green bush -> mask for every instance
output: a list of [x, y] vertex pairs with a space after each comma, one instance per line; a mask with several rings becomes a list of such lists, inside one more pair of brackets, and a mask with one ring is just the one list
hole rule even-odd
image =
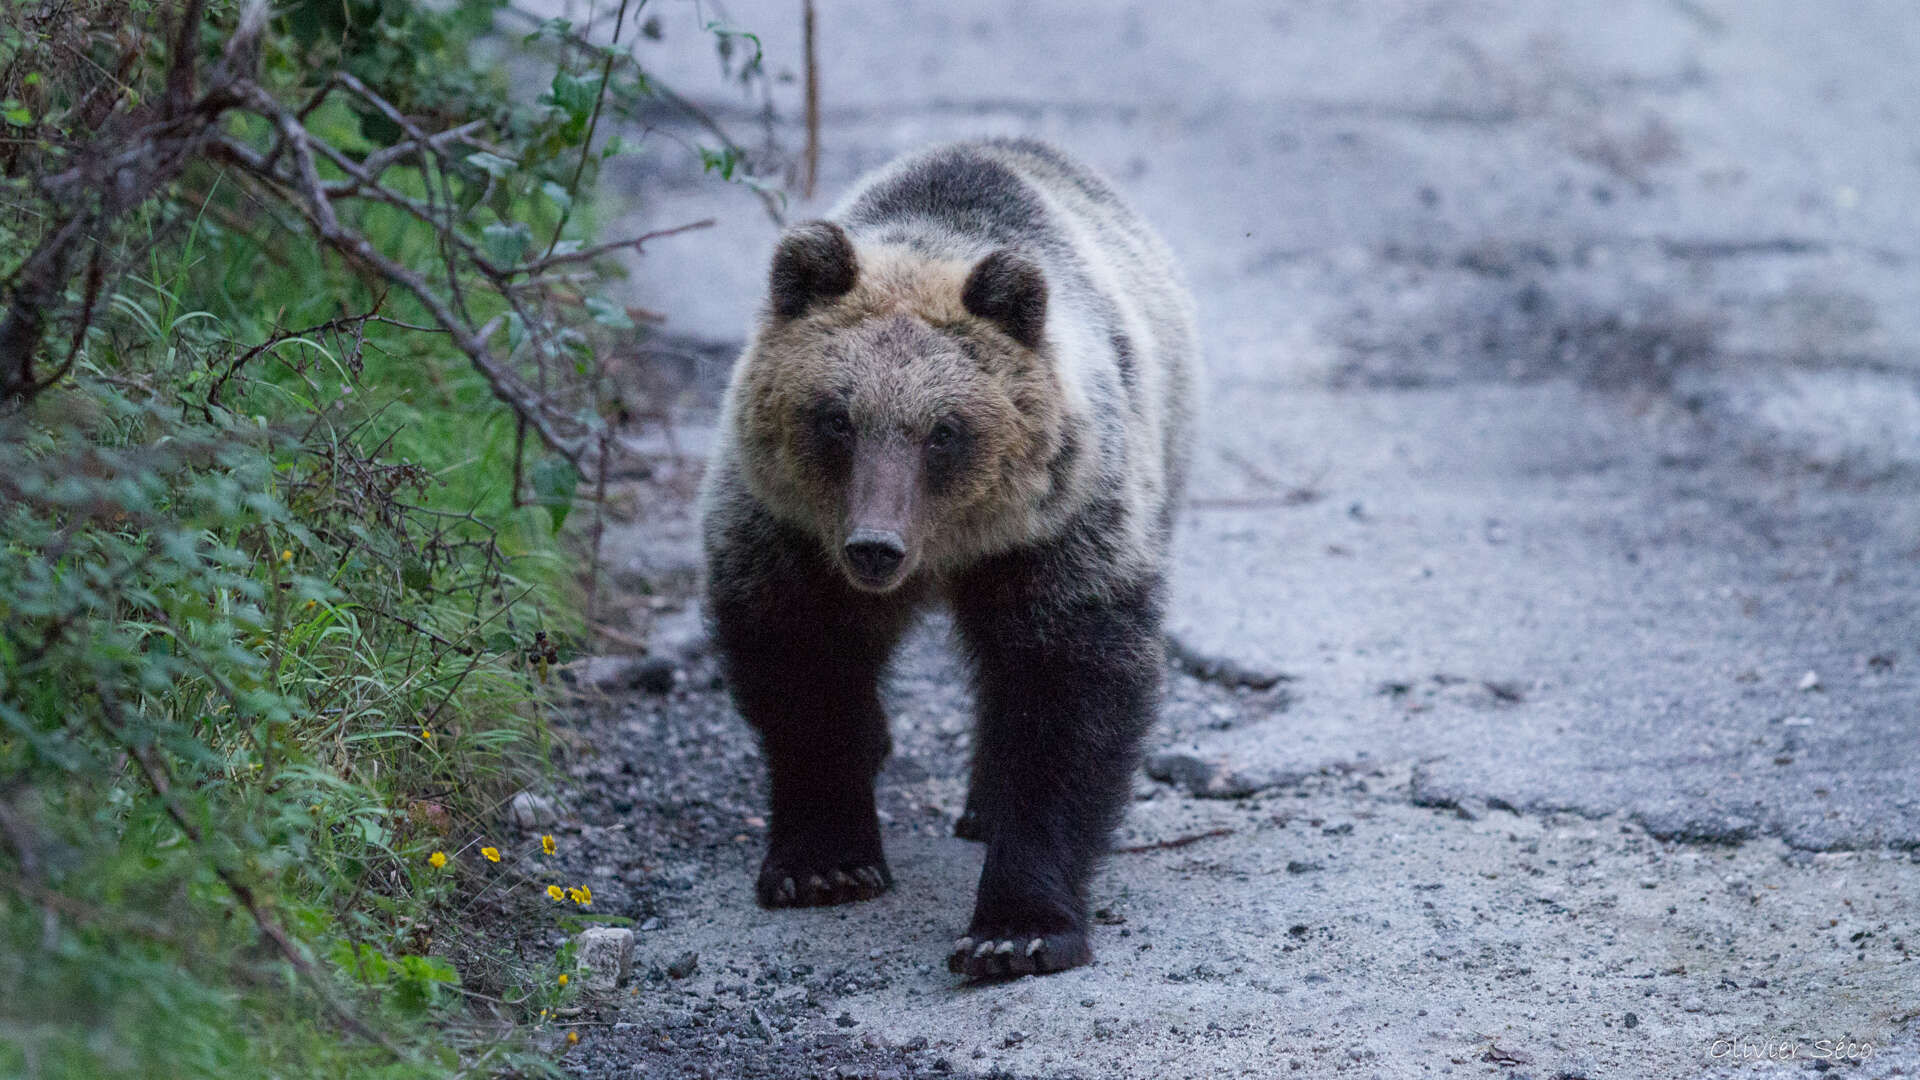
[[[633, 326], [595, 291], [587, 195], [610, 141], [594, 137], [603, 106], [630, 107], [653, 90], [631, 59], [547, 24], [535, 35], [559, 58], [549, 91], [521, 102], [467, 59], [498, 4], [466, 0], [446, 8], [375, 0], [300, 0], [277, 10], [254, 51], [241, 48], [243, 12], [218, 3], [180, 39], [156, 7], [88, 2], [43, 13], [15, 6], [0, 24], [0, 115], [12, 136], [0, 151], [0, 250], [12, 340], [28, 340], [0, 410], [0, 1075], [43, 1076], [414, 1076], [477, 1067], [546, 1071], [539, 1027], [563, 997], [555, 957], [530, 965], [471, 931], [475, 903], [577, 918], [590, 899], [492, 831], [503, 798], [543, 777], [548, 754], [546, 682], [582, 631], [578, 572], [559, 535], [607, 433], [602, 344]], [[311, 137], [341, 225], [392, 265], [385, 269], [325, 232], [284, 135], [290, 117]], [[64, 182], [111, 159], [151, 171], [151, 191]], [[155, 165], [195, 116], [208, 123], [177, 167]], [[184, 55], [207, 92], [194, 113], [178, 90]], [[473, 140], [416, 141], [472, 123]], [[262, 94], [207, 104], [226, 85]], [[356, 184], [353, 170], [377, 162], [377, 185]], [[732, 174], [736, 150], [706, 150]], [[73, 221], [87, 239], [58, 247]]]

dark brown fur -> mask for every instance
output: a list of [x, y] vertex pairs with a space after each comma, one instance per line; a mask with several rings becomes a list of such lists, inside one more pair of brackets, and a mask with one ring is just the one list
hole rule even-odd
[[891, 885], [873, 805], [873, 779], [890, 746], [878, 688], [895, 641], [925, 604], [945, 601], [975, 669], [980, 724], [963, 832], [988, 844], [973, 917], [948, 960], [953, 970], [973, 977], [1061, 970], [1090, 960], [1086, 884], [1124, 807], [1141, 737], [1154, 719], [1163, 660], [1160, 627], [1166, 540], [1184, 468], [1192, 367], [1190, 305], [1153, 238], [1090, 173], [1039, 144], [990, 142], [935, 149], [880, 172], [830, 220], [801, 225], [784, 236], [770, 267], [768, 305], [734, 376], [704, 496], [709, 615], [736, 705], [760, 736], [772, 786], [772, 826], [755, 894], [767, 907], [829, 904], [874, 897]]

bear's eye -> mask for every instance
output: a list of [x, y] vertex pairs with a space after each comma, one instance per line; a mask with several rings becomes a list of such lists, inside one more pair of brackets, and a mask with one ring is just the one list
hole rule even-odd
[[820, 433], [836, 441], [844, 441], [852, 438], [854, 431], [850, 418], [843, 412], [836, 410], [829, 410], [816, 415], [815, 426]]
[[933, 427], [928, 437], [928, 444], [930, 448], [937, 450], [947, 449], [954, 445], [959, 439], [959, 432], [956, 426], [949, 421], [942, 420]]

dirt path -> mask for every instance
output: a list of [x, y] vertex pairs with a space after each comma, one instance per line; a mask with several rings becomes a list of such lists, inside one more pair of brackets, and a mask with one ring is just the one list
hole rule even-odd
[[[1180, 254], [1201, 302], [1213, 386], [1193, 502], [1181, 523], [1171, 621], [1194, 651], [1294, 679], [1255, 691], [1172, 671], [1157, 761], [1097, 888], [1096, 966], [1046, 979], [959, 987], [939, 963], [966, 914], [980, 851], [949, 836], [967, 750], [966, 693], [935, 622], [907, 651], [893, 687], [898, 752], [882, 783], [895, 891], [847, 910], [761, 913], [749, 896], [765, 804], [754, 748], [717, 686], [686, 603], [697, 563], [685, 506], [727, 359], [756, 301], [772, 232], [751, 192], [667, 184], [684, 166], [671, 139], [634, 168], [642, 229], [718, 215], [715, 232], [650, 248], [633, 281], [639, 302], [675, 312], [661, 350], [677, 438], [643, 435], [650, 472], [607, 541], [629, 623], [679, 670], [669, 694], [622, 688], [578, 712], [577, 829], [564, 850], [606, 909], [639, 922], [639, 979], [567, 1059], [582, 1076], [1692, 1076], [1835, 1067], [1835, 1048], [1871, 1046], [1857, 1076], [1920, 1075], [1920, 750], [1920, 253], [1906, 224], [1920, 151], [1911, 117], [1920, 29], [1902, 3], [1860, 4], [1846, 20], [1791, 2], [1227, 4], [1192, 13], [1177, 5], [904, 4], [824, 18], [825, 133], [820, 207], [856, 174], [921, 141], [987, 132], [1045, 135], [1106, 169]], [[774, 72], [798, 66], [791, 4], [731, 4], [732, 20], [761, 31]], [[706, 59], [666, 49], [662, 72], [698, 88]], [[715, 86], [701, 100], [746, 122], [752, 107]]]
[[[883, 780], [881, 799], [897, 888], [881, 900], [841, 909], [768, 913], [753, 906], [749, 886], [765, 828], [759, 765], [701, 655], [688, 658], [680, 687], [666, 695], [623, 696], [582, 709], [582, 741], [597, 748], [575, 770], [578, 824], [562, 833], [563, 856], [605, 910], [630, 915], [640, 927], [634, 981], [567, 1060], [580, 1076], [735, 1077], [1000, 1075], [1114, 1077], [1434, 1074], [1581, 1077], [1714, 1075], [1717, 1056], [1775, 1053], [1790, 1042], [1802, 1067], [1850, 1043], [1876, 1077], [1920, 1066], [1911, 1032], [1920, 866], [1897, 852], [1794, 852], [1772, 838], [1729, 847], [1657, 840], [1623, 817], [1419, 807], [1409, 766], [1328, 768], [1234, 800], [1195, 798], [1144, 777], [1117, 852], [1096, 886], [1098, 963], [1060, 976], [987, 986], [960, 985], [940, 962], [969, 905], [980, 849], [947, 835], [962, 803], [966, 716], [936, 632], [916, 642], [898, 681], [900, 747]], [[1280, 699], [1226, 691], [1174, 674], [1171, 741]]]

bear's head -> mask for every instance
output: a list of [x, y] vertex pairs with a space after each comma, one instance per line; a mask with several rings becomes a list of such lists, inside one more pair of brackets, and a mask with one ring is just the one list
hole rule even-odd
[[821, 220], [797, 226], [781, 237], [771, 266], [769, 302], [744, 363], [736, 407], [743, 466], [750, 486], [777, 514], [810, 527], [855, 588], [871, 592], [891, 592], [922, 569], [938, 574], [1031, 532], [1030, 516], [1054, 481], [1047, 468], [1062, 440], [1061, 388], [1046, 331], [1048, 285], [1037, 263], [1007, 248], [970, 262], [934, 259], [900, 244], [856, 245], [841, 227]]

